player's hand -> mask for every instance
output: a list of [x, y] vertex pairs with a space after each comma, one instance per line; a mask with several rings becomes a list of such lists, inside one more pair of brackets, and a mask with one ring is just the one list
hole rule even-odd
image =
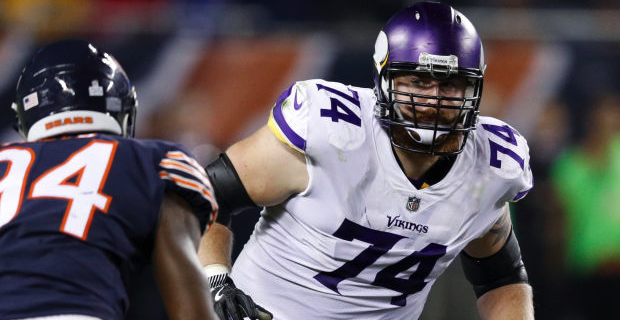
[[270, 312], [255, 303], [250, 296], [246, 295], [243, 291], [237, 288], [231, 278], [226, 275], [226, 278], [224, 282], [211, 288], [211, 292], [213, 297], [215, 310], [220, 320], [243, 320], [245, 316], [252, 320], [270, 320], [274, 317]]

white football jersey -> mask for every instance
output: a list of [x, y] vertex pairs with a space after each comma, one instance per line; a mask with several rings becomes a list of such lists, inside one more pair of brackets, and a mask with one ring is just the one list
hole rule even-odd
[[305, 155], [309, 180], [308, 188], [279, 205], [265, 208], [251, 238], [234, 264], [232, 276], [236, 284], [259, 304], [274, 313], [274, 319], [296, 320], [339, 319], [418, 319], [430, 289], [438, 277], [469, 242], [485, 234], [499, 218], [504, 204], [522, 198], [533, 185], [526, 140], [515, 130], [503, 122], [490, 117], [480, 117], [476, 130], [470, 135], [464, 150], [457, 158], [449, 172], [440, 182], [420, 190], [416, 189], [401, 170], [393, 153], [389, 137], [374, 115], [375, 97], [371, 89], [353, 87], [321, 80], [310, 80], [296, 83], [279, 98], [271, 113], [268, 125], [280, 140]]

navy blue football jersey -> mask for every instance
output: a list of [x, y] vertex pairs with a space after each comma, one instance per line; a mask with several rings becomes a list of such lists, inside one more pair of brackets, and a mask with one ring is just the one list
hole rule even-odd
[[211, 185], [203, 169], [182, 146], [162, 141], [129, 139], [116, 136], [90, 134], [38, 142], [10, 144], [0, 147], [0, 319], [14, 319], [59, 314], [83, 314], [110, 320], [122, 320], [129, 304], [126, 289], [131, 273], [143, 266], [144, 262], [149, 260], [154, 244], [161, 204], [167, 191], [175, 192], [186, 199], [199, 219], [203, 230], [213, 222], [217, 208]]

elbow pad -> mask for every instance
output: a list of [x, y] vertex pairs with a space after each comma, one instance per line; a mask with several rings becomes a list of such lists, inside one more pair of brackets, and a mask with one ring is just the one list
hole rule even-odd
[[218, 223], [229, 226], [231, 221], [232, 216], [246, 209], [258, 207], [250, 197], [242, 183], [233, 165], [228, 157], [225, 153], [221, 153], [219, 157], [205, 167], [207, 174], [214, 189], [219, 208], [216, 220]]
[[484, 258], [473, 258], [463, 251], [460, 255], [463, 269], [466, 277], [473, 286], [477, 298], [489, 291], [502, 286], [518, 283], [528, 283], [528, 276], [522, 258], [518, 242], [512, 229], [510, 235], [501, 249], [491, 256]]

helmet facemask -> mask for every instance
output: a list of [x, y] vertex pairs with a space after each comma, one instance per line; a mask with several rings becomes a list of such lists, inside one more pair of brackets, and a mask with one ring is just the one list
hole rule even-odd
[[[409, 151], [437, 155], [450, 155], [462, 152], [470, 131], [475, 129], [482, 86], [482, 77], [474, 74], [467, 75], [463, 72], [450, 72], [445, 69], [417, 65], [415, 66], [395, 63], [384, 69], [385, 73], [382, 82], [382, 94], [387, 98], [385, 102], [377, 101], [377, 115], [382, 124], [386, 126], [392, 143], [395, 147]], [[441, 82], [453, 78], [462, 78], [465, 82], [465, 88], [462, 96], [446, 95], [439, 93], [432, 95], [397, 90], [393, 80], [400, 75], [411, 75], [427, 79], [435, 79]]]

